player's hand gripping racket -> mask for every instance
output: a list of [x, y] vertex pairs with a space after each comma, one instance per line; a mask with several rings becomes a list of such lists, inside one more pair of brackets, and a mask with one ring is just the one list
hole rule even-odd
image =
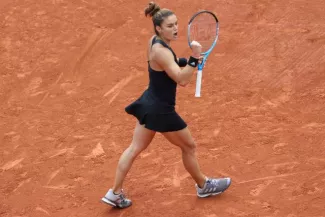
[[217, 18], [215, 14], [206, 10], [202, 10], [204, 11], [200, 11], [193, 15], [189, 22], [188, 27], [188, 43], [191, 48], [191, 41], [196, 41], [200, 43], [202, 47], [202, 51], [201, 56], [203, 57], [199, 64], [198, 63], [198, 68], [196, 84], [195, 97], [201, 97], [201, 93], [202, 71], [209, 55], [212, 51], [216, 44], [218, 37], [219, 27], [219, 23]]

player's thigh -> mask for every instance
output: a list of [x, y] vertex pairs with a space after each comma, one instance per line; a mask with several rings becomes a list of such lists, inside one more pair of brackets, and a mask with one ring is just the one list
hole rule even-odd
[[168, 132], [162, 133], [162, 134], [168, 141], [177, 146], [178, 146], [183, 149], [189, 148], [192, 149], [196, 147], [195, 141], [194, 140], [188, 128], [187, 127], [183, 129], [178, 131]]
[[136, 126], [135, 127], [131, 144], [132, 147], [138, 149], [142, 150], [146, 148], [151, 142], [154, 137], [156, 132], [148, 129], [143, 126], [145, 125], [140, 125], [140, 123], [138, 122], [136, 122]]

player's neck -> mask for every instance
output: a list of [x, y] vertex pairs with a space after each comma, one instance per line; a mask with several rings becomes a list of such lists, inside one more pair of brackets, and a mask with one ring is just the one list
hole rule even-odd
[[163, 41], [164, 42], [170, 47], [170, 40], [166, 40], [166, 39], [158, 35], [157, 36], [158, 39]]

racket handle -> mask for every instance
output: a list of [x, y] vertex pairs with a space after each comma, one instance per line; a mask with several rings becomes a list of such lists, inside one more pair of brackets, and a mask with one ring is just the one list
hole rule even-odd
[[202, 70], [198, 70], [197, 74], [196, 87], [195, 93], [195, 97], [201, 97], [201, 88], [202, 74]]

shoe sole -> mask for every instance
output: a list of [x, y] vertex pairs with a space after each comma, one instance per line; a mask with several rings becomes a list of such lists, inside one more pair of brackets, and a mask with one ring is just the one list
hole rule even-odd
[[128, 207], [132, 205], [132, 202], [129, 206], [123, 207], [121, 207], [116, 204], [108, 199], [104, 197], [100, 200], [103, 200], [101, 201], [111, 206], [116, 208], [123, 209]]
[[201, 194], [197, 194], [198, 197], [203, 198], [211, 196], [213, 196], [223, 193], [224, 191], [215, 193], [203, 194], [199, 195]]
[[117, 205], [104, 197], [101, 199], [104, 203], [105, 203], [111, 206], [116, 207], [117, 207]]

